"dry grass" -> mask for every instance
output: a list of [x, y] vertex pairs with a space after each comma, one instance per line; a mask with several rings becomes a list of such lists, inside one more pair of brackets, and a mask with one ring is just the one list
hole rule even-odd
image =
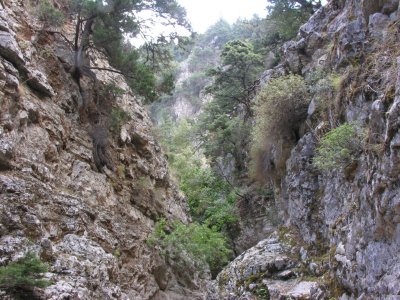
[[284, 174], [286, 161], [290, 154], [290, 151], [293, 145], [299, 138], [299, 133], [300, 125], [307, 115], [307, 109], [310, 99], [306, 84], [302, 77], [295, 75], [291, 75], [278, 78], [272, 81], [262, 89], [257, 97], [258, 106], [256, 116], [256, 123], [253, 131], [251, 153], [252, 162], [251, 173], [255, 179], [263, 183], [269, 180], [279, 182], [281, 176]]

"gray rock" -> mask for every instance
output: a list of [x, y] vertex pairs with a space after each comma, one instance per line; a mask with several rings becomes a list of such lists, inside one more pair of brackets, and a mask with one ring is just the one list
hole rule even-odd
[[[31, 32], [37, 27], [36, 20], [24, 11], [22, 3], [13, 0], [5, 11], [0, 9], [0, 27], [6, 21], [8, 31], [0, 30], [0, 95], [1, 99], [0, 134], [0, 259], [1, 265], [20, 258], [28, 251], [35, 251], [49, 266], [49, 272], [44, 276], [54, 283], [43, 291], [43, 299], [148, 299], [159, 293], [171, 299], [203, 299], [208, 273], [197, 268], [193, 260], [189, 259], [183, 263], [181, 258], [173, 257], [167, 262], [160, 256], [158, 248], [149, 247], [145, 242], [153, 230], [156, 219], [179, 220], [186, 223], [190, 220], [186, 201], [168, 175], [168, 167], [163, 153], [153, 135], [151, 121], [146, 110], [132, 94], [122, 76], [100, 71], [96, 74], [100, 84], [115, 82], [127, 92], [112, 105], [122, 108], [134, 117], [124, 125], [126, 136], [125, 144], [116, 138], [109, 140], [109, 151], [115, 162], [130, 178], [118, 177], [114, 172], [100, 173], [94, 168], [90, 122], [79, 118], [77, 105], [74, 101], [80, 93], [71, 75], [63, 70], [68, 69], [68, 53], [58, 53], [58, 60], [52, 54], [47, 62], [34, 54], [33, 44], [28, 41], [26, 52], [32, 54], [24, 57], [16, 41], [16, 32]], [[99, 66], [110, 67], [100, 54], [92, 53], [91, 60]], [[142, 177], [146, 178], [147, 186], [138, 192], [135, 183]], [[47, 40], [49, 50], [57, 48], [58, 38]], [[92, 85], [82, 79], [82, 87], [91, 95]], [[159, 265], [164, 266], [157, 276], [152, 272]], [[138, 202], [132, 201], [134, 193], [139, 193]], [[51, 101], [44, 100], [41, 94], [52, 97]], [[25, 80], [30, 89], [19, 81]]]
[[376, 13], [369, 16], [369, 20], [368, 27], [369, 32], [373, 37], [378, 39], [382, 41], [385, 33], [385, 29], [386, 29], [389, 23], [389, 18], [388, 16], [381, 13]]
[[14, 37], [9, 32], [1, 31], [0, 32], [0, 55], [16, 66], [18, 68], [22, 68], [24, 67], [26, 63], [24, 59], [23, 55]]
[[217, 277], [214, 284], [214, 299], [225, 299], [225, 297], [237, 297], [235, 299], [242, 299], [261, 284], [268, 289], [273, 299], [281, 299], [278, 297], [295, 297], [292, 299], [303, 299], [304, 295], [310, 295], [311, 285], [292, 278], [297, 276], [292, 269], [298, 263], [289, 256], [290, 246], [280, 241], [274, 233], [269, 238], [260, 242], [240, 255], [226, 267]]
[[43, 73], [38, 70], [29, 70], [27, 75], [29, 78], [27, 82], [30, 87], [37, 91], [46, 95], [50, 97], [54, 96], [55, 94], [54, 90], [48, 82], [46, 77]]

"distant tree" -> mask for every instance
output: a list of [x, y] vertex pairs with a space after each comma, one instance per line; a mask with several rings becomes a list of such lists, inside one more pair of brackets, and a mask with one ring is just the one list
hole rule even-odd
[[219, 105], [224, 108], [225, 113], [231, 115], [235, 114], [240, 107], [244, 108], [246, 117], [252, 116], [252, 111], [250, 102], [254, 95], [254, 85], [260, 74], [263, 68], [263, 61], [262, 56], [254, 52], [253, 44], [239, 40], [233, 40], [226, 44], [221, 54], [222, 63], [218, 68], [210, 70], [209, 73], [214, 79], [214, 83], [208, 88], [208, 92], [212, 94]]
[[223, 49], [221, 55], [221, 65], [215, 69], [210, 70], [209, 73], [213, 78], [214, 82], [206, 90], [213, 96], [213, 100], [207, 105], [199, 119], [197, 132], [206, 155], [215, 166], [218, 157], [226, 157], [229, 153], [234, 157], [236, 171], [240, 172], [246, 170], [246, 158], [245, 151], [249, 142], [250, 132], [246, 120], [253, 115], [251, 101], [255, 94], [256, 82], [263, 68], [263, 60], [261, 55], [254, 52], [252, 44], [239, 40], [234, 40], [227, 43]]
[[286, 41], [295, 37], [300, 26], [307, 21], [310, 16], [321, 6], [321, 0], [270, 0], [270, 5], [267, 6], [269, 13], [267, 20], [273, 22], [275, 29], [272, 31], [276, 33], [270, 36], [270, 41], [276, 41], [274, 42]]
[[199, 37], [198, 46], [202, 47], [206, 46], [216, 48], [222, 48], [226, 43], [234, 38], [232, 31], [231, 26], [228, 22], [221, 18], [216, 23], [209, 27], [205, 33]]
[[273, 9], [283, 10], [286, 9], [299, 9], [305, 11], [309, 10], [309, 13], [313, 13], [322, 6], [321, 0], [269, 0], [270, 5], [269, 7]]
[[64, 21], [65, 18], [63, 13], [47, 1], [43, 1], [39, 4], [37, 13], [39, 20], [44, 23], [43, 24], [44, 28], [51, 27], [57, 27], [61, 25]]

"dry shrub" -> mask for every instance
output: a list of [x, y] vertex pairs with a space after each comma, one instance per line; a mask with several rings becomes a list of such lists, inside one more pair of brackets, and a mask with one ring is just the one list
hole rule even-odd
[[293, 145], [300, 137], [299, 129], [302, 122], [307, 116], [307, 110], [310, 98], [306, 83], [302, 77], [297, 75], [288, 75], [273, 80], [263, 87], [257, 97], [256, 121], [253, 131], [251, 152], [252, 162], [252, 175], [259, 181], [264, 182], [269, 179], [278, 183], [285, 170], [285, 164]]

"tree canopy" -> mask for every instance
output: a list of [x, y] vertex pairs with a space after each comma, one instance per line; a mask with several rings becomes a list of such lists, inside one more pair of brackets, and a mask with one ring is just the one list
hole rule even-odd
[[[128, 84], [148, 101], [154, 101], [162, 92], [168, 92], [174, 87], [171, 83], [171, 73], [165, 66], [172, 58], [169, 51], [171, 43], [185, 43], [188, 39], [180, 36], [176, 32], [172, 32], [167, 36], [161, 35], [151, 40], [145, 40], [145, 45], [138, 49], [130, 44], [129, 40], [138, 36], [143, 36], [144, 29], [148, 26], [140, 17], [140, 12], [151, 11], [158, 22], [163, 22], [171, 26], [180, 26], [190, 30], [190, 26], [186, 18], [186, 13], [176, 0], [106, 0], [71, 0], [67, 2], [69, 13], [64, 16], [70, 15], [75, 25], [74, 41], [69, 41], [71, 49], [75, 54], [75, 59], [73, 76], [80, 88], [80, 80], [82, 76], [87, 76], [95, 80], [95, 74], [90, 70], [97, 69], [88, 65], [87, 55], [89, 50], [95, 49], [107, 55], [111, 64], [116, 70], [107, 70], [122, 73], [126, 77]], [[62, 23], [62, 19], [47, 1], [40, 9], [39, 17], [46, 25], [54, 25], [55, 20]], [[160, 79], [155, 76], [158, 72]]]
[[214, 83], [210, 86], [208, 90], [216, 99], [220, 105], [226, 107], [225, 112], [232, 115], [238, 110], [241, 104], [244, 108], [247, 116], [251, 116], [252, 113], [250, 105], [250, 101], [254, 95], [253, 85], [258, 78], [263, 66], [262, 56], [254, 52], [253, 45], [245, 41], [237, 40], [233, 40], [226, 44], [221, 54], [222, 63], [218, 68], [209, 70], [209, 74], [214, 77]]

